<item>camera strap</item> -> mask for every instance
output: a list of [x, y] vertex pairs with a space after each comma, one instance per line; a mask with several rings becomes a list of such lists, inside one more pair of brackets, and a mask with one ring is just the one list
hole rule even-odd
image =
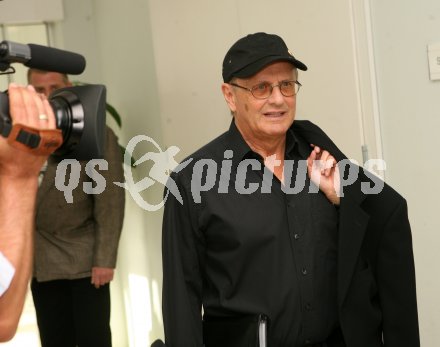
[[58, 129], [37, 129], [20, 124], [14, 124], [9, 135], [7, 140], [9, 144], [16, 148], [30, 152], [36, 155], [49, 155], [55, 151], [63, 142], [62, 132]]

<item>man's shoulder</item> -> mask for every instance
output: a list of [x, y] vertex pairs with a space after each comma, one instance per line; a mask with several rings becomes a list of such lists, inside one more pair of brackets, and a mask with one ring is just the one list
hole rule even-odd
[[183, 185], [184, 184], [189, 182], [193, 174], [194, 166], [202, 161], [203, 163], [209, 165], [209, 163], [220, 163], [224, 158], [224, 153], [228, 148], [228, 133], [227, 131], [212, 140], [198, 149], [194, 152], [182, 160], [177, 168], [175, 168], [171, 174], [171, 176], [174, 180], [178, 181], [182, 180]]
[[[377, 185], [381, 188], [379, 192], [375, 193], [373, 188], [370, 194], [366, 194], [367, 198], [367, 202], [371, 202], [384, 209], [393, 209], [397, 206], [402, 204], [406, 204], [406, 199], [391, 185], [386, 182], [381, 178], [377, 177], [371, 172], [366, 175], [366, 169], [362, 168], [362, 175], [364, 187], [368, 187]], [[371, 179], [375, 176], [374, 180]], [[371, 190], [366, 188], [364, 189]]]
[[292, 123], [292, 128], [294, 131], [301, 132], [313, 132], [325, 135], [325, 132], [317, 125], [309, 120], [295, 120], [293, 124]]
[[112, 136], [117, 137], [115, 130], [113, 130], [110, 126], [106, 124], [105, 126], [105, 130], [106, 134]]
[[115, 143], [118, 143], [118, 137], [113, 129], [106, 125], [105, 128], [105, 132], [106, 142], [105, 142], [107, 147]]
[[323, 142], [323, 144], [329, 145], [333, 147], [337, 147], [330, 138], [325, 132], [324, 130], [314, 123], [308, 120], [295, 120], [291, 127], [294, 133], [298, 136], [300, 136], [309, 142], [317, 144], [316, 142], [319, 141]]

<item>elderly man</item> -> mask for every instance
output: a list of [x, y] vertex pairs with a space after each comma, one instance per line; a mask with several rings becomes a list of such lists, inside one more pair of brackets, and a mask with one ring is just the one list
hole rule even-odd
[[295, 121], [296, 99], [299, 88], [298, 69], [304, 71], [308, 68], [293, 56], [280, 36], [257, 32], [242, 38], [231, 47], [224, 58], [222, 93], [233, 115], [233, 120], [229, 130], [190, 156], [190, 165], [172, 175], [183, 198], [181, 202], [170, 194], [166, 203], [163, 225], [163, 309], [166, 344], [170, 346], [250, 346], [263, 345], [266, 325], [268, 346], [361, 347], [419, 347], [418, 325], [412, 245], [405, 200], [386, 184], [369, 196], [363, 187], [378, 184], [378, 180], [361, 169], [352, 184], [342, 187], [347, 175], [357, 171], [334, 162], [347, 163], [345, 156], [319, 128], [307, 121]]

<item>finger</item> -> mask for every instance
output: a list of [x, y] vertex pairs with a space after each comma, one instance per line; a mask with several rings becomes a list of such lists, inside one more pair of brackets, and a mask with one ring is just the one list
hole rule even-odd
[[39, 128], [40, 124], [39, 119], [39, 112], [38, 107], [36, 101], [38, 97], [35, 92], [34, 88], [29, 85], [29, 86], [21, 88], [21, 92], [26, 111], [26, 116], [27, 120], [26, 125], [35, 128]]
[[329, 153], [327, 151], [323, 150], [322, 152], [321, 150], [320, 159], [321, 163], [320, 170], [322, 175], [326, 175], [327, 162], [328, 156], [329, 158]]
[[112, 273], [108, 273], [105, 279], [105, 283], [104, 284], [110, 283], [113, 279], [113, 275]]
[[336, 164], [336, 160], [333, 156], [329, 155], [326, 160], [326, 168], [330, 169], [334, 167]]
[[38, 127], [42, 129], [48, 129], [49, 127], [49, 123], [52, 122], [53, 124], [53, 119], [49, 119], [49, 115], [46, 114], [47, 110], [45, 106], [44, 101], [45, 95], [41, 94], [34, 93], [33, 96], [38, 112]]
[[99, 286], [99, 277], [96, 271], [94, 270], [92, 270], [91, 283], [96, 287], [98, 284]]
[[331, 175], [335, 167], [336, 161], [334, 157], [332, 156], [331, 156], [327, 159], [326, 163], [326, 167], [325, 174], [327, 177]]
[[109, 282], [110, 282], [111, 278], [112, 277], [110, 272], [108, 271], [107, 271], [103, 274], [102, 279], [103, 284], [105, 284]]
[[92, 283], [94, 286], [94, 287], [98, 289], [100, 286], [100, 281], [99, 276], [97, 276], [95, 275], [92, 281]]
[[321, 149], [320, 152], [319, 159], [321, 160], [321, 164], [320, 168], [321, 170], [321, 174], [325, 175], [326, 177], [330, 176], [333, 168], [336, 162], [335, 158], [327, 151]]
[[332, 168], [334, 164], [334, 158], [330, 154], [328, 151], [325, 150], [322, 152], [321, 159], [323, 163], [321, 173], [328, 177], [331, 173]]
[[16, 123], [27, 123], [27, 115], [21, 91], [21, 87], [20, 87], [14, 83], [11, 83], [8, 88], [8, 92], [10, 103], [10, 112], [13, 124]]
[[310, 154], [308, 158], [307, 159], [307, 164], [310, 170], [312, 168], [313, 164], [314, 161], [317, 160], [317, 153], [315, 149], [313, 149]]
[[321, 153], [321, 160], [325, 161], [323, 162], [328, 161], [326, 160], [330, 157], [330, 153], [328, 151], [324, 150]]
[[313, 148], [313, 149], [318, 155], [321, 151], [321, 148], [318, 146], [314, 145]]
[[47, 127], [50, 129], [55, 129], [56, 127], [56, 120], [53, 109], [50, 104], [47, 98], [43, 93], [42, 96], [42, 100], [43, 110], [43, 114], [45, 114], [48, 116]]

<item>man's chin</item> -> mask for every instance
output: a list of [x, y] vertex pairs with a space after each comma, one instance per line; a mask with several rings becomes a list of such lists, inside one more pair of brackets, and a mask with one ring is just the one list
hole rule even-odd
[[267, 122], [270, 124], [265, 124], [264, 129], [265, 132], [269, 135], [276, 136], [285, 135], [286, 133], [293, 123], [293, 120], [289, 121], [284, 120], [279, 122], [273, 121]]

